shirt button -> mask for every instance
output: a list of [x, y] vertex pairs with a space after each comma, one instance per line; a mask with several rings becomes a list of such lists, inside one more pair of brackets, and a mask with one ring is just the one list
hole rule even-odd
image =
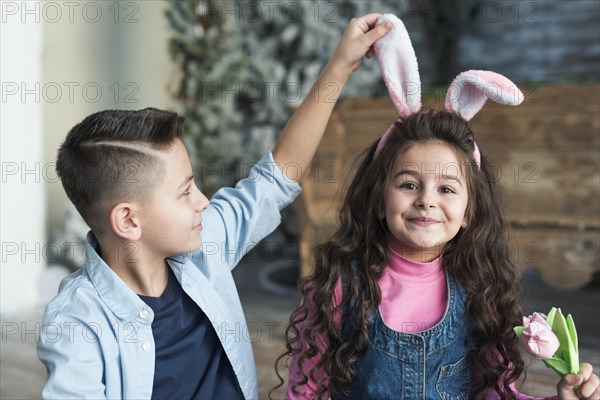
[[143, 343], [142, 348], [144, 351], [148, 351], [150, 348], [151, 347], [149, 343], [148, 342], [144, 342], [146, 343]]
[[140, 317], [146, 319], [144, 318], [148, 317], [149, 313], [146, 309], [142, 309], [139, 314]]

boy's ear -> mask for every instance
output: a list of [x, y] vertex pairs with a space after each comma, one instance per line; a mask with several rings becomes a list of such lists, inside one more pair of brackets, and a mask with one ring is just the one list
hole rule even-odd
[[135, 206], [131, 203], [124, 202], [116, 205], [111, 209], [109, 216], [109, 221], [112, 231], [118, 236], [127, 240], [138, 240], [141, 238], [142, 232]]

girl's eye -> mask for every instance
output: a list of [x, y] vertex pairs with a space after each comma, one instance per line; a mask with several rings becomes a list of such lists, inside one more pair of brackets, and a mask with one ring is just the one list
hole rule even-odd
[[403, 189], [412, 190], [416, 190], [417, 188], [417, 187], [414, 183], [408, 182], [404, 182], [406, 183], [402, 183], [399, 187]]
[[443, 187], [439, 190], [443, 193], [456, 193], [452, 188], [448, 187]]
[[191, 194], [190, 188], [191, 190], [191, 185], [187, 187], [183, 193], [183, 195], [187, 195]]

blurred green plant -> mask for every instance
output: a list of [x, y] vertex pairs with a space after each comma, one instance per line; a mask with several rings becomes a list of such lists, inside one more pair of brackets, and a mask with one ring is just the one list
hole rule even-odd
[[[184, 138], [206, 194], [210, 195], [220, 187], [234, 184], [248, 170], [247, 166], [273, 147], [279, 133], [295, 107], [302, 101], [335, 47], [349, 20], [355, 16], [375, 10], [394, 12], [394, 1], [341, 1], [337, 2], [280, 0], [276, 2], [267, 0], [224, 1], [171, 0], [166, 15], [173, 32], [169, 45], [170, 56], [180, 67], [180, 79], [172, 93], [177, 101], [176, 110], [187, 118], [184, 128]], [[366, 63], [345, 88], [344, 95], [373, 96], [387, 93], [375, 61]]]

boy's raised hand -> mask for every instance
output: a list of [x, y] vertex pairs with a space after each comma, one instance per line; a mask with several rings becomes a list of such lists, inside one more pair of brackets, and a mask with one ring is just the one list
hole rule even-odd
[[[558, 396], [560, 400], [572, 400], [585, 399], [596, 400], [600, 399], [600, 380], [598, 375], [594, 374], [592, 365], [588, 363], [582, 363], [580, 366], [580, 373], [576, 375], [568, 374], [563, 376], [557, 385]], [[580, 387], [574, 390], [575, 385]]]
[[360, 65], [362, 59], [365, 55], [369, 57], [372, 53], [371, 46], [391, 29], [391, 24], [387, 23], [374, 27], [381, 14], [369, 14], [352, 20], [349, 24], [337, 48], [309, 93], [286, 125], [273, 151], [274, 160], [284, 174], [288, 174], [288, 165], [293, 165], [292, 172], [288, 177], [299, 182], [308, 168], [323, 134], [332, 111], [349, 77]]
[[357, 18], [353, 18], [350, 22], [345, 32], [327, 66], [336, 69], [348, 68], [348, 74], [350, 74], [358, 69], [362, 59], [366, 55], [369, 59], [373, 54], [372, 45], [379, 39], [385, 35], [392, 27], [391, 23], [388, 21], [378, 26], [374, 26], [381, 14], [373, 13]]

